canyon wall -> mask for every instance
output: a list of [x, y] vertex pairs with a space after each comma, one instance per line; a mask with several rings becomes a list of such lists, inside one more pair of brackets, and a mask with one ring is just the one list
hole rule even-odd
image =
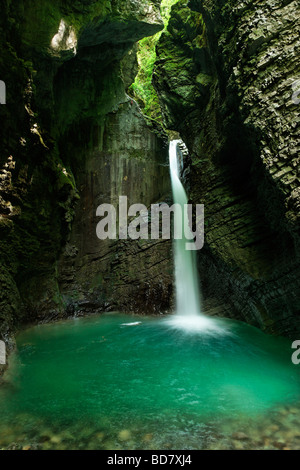
[[[141, 114], [138, 104], [125, 93], [138, 70], [135, 51], [137, 40], [162, 30], [163, 26], [159, 11], [160, 1], [44, 1], [40, 3], [22, 0], [15, 3], [5, 0], [0, 21], [0, 79], [7, 83], [6, 105], [0, 105], [0, 338], [7, 339], [15, 325], [109, 310], [164, 314], [173, 304], [173, 270], [171, 242], [161, 240], [101, 241], [96, 237], [97, 207], [104, 203], [118, 204], [119, 195], [128, 196], [129, 204], [171, 203], [166, 134]], [[190, 152], [185, 157], [184, 177], [191, 203], [205, 203], [206, 244], [197, 256], [206, 312], [243, 320], [268, 332], [294, 336], [300, 328], [299, 279], [299, 118], [300, 107], [295, 83], [299, 80], [299, 4], [295, 1], [180, 0], [173, 8], [168, 28], [157, 45], [157, 59], [153, 79], [161, 104], [165, 128], [180, 133]]]
[[161, 38], [157, 48], [157, 59], [153, 81], [159, 95], [166, 127], [179, 131], [190, 152], [186, 175], [192, 203], [205, 203], [206, 219], [206, 244], [199, 256], [199, 265], [206, 310], [245, 321], [269, 332], [294, 336], [300, 328], [299, 209], [300, 182], [299, 175], [299, 131], [300, 105], [292, 99], [294, 82], [300, 78], [299, 61], [299, 3], [294, 1], [241, 1], [180, 0], [173, 8], [168, 30]]
[[0, 77], [7, 86], [7, 104], [0, 107], [1, 123], [0, 158], [0, 337], [7, 339], [12, 328], [24, 322], [44, 321], [76, 314], [115, 309], [153, 313], [169, 307], [172, 289], [173, 272], [170, 242], [124, 241], [100, 241], [96, 236], [96, 208], [103, 203], [117, 204], [119, 195], [128, 196], [129, 204], [140, 203], [147, 205], [164, 200], [170, 195], [167, 138], [143, 117], [137, 105], [125, 92], [137, 73], [135, 43], [143, 37], [154, 34], [163, 28], [159, 10], [160, 1], [46, 1], [41, 3], [20, 1], [16, 3], [5, 1], [0, 21]]

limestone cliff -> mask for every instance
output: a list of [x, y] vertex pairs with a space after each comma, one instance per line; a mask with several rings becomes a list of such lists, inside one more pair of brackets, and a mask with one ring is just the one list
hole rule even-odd
[[299, 1], [239, 1], [181, 0], [173, 9], [168, 32], [163, 34], [157, 48], [158, 57], [153, 81], [159, 95], [166, 126], [179, 132], [189, 148], [191, 159], [188, 178], [191, 200], [195, 203], [204, 203], [206, 210], [206, 246], [198, 257], [206, 308], [218, 307], [219, 314], [242, 319], [267, 331], [295, 335], [295, 330], [299, 330], [300, 305], [299, 232], [299, 197], [300, 191], [299, 168], [299, 129], [300, 109], [299, 100], [292, 100], [296, 80], [300, 78], [299, 59]]
[[[132, 201], [148, 205], [165, 197], [169, 193], [166, 143], [142, 116], [136, 104], [126, 94], [125, 90], [134, 78], [136, 67], [133, 49], [135, 42], [164, 28], [159, 11], [160, 1], [89, 0], [75, 1], [12, 2], [5, 0], [0, 21], [0, 77], [7, 85], [7, 104], [0, 107], [1, 121], [0, 160], [0, 336], [5, 338], [12, 326], [22, 321], [34, 321], [55, 318], [92, 309], [117, 308], [136, 311], [146, 304], [145, 311], [156, 311], [168, 307], [172, 285], [172, 270], [170, 244], [164, 242], [155, 251], [152, 245], [109, 246], [96, 238], [96, 209], [99, 204], [114, 202], [120, 191]], [[133, 297], [133, 284], [139, 286]]]
[[[102, 203], [117, 204], [118, 196], [127, 194], [130, 204], [138, 202], [147, 205], [170, 198], [166, 139], [141, 114], [137, 104], [125, 94], [136, 73], [135, 42], [162, 29], [158, 0], [49, 1], [4, 0], [0, 24], [0, 77], [7, 85], [7, 105], [0, 105], [0, 337], [6, 338], [12, 327], [23, 321], [36, 321], [96, 311], [118, 309], [148, 313], [166, 311], [171, 303], [173, 272], [170, 241], [129, 242], [99, 241], [96, 236], [96, 208]], [[246, 321], [270, 332], [293, 334], [299, 330], [299, 219], [299, 103], [297, 88], [299, 77], [299, 2], [286, 0], [219, 0], [180, 0], [173, 8], [168, 30], [159, 41], [153, 81], [159, 96], [166, 128], [179, 132], [190, 150], [185, 162], [185, 178], [192, 203], [204, 203], [206, 210], [206, 246], [199, 254], [199, 266], [206, 309]]]

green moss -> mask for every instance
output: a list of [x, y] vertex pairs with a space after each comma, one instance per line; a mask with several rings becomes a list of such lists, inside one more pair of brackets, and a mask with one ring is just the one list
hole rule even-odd
[[71, 170], [64, 168], [64, 167], [61, 163], [57, 163], [57, 182], [58, 190], [60, 190], [66, 186], [70, 186], [71, 188], [75, 190], [76, 189], [76, 185], [74, 177], [71, 171]]
[[103, 283], [103, 277], [102, 273], [95, 275], [93, 279], [91, 280], [90, 285], [92, 290], [96, 288], [98, 289]]
[[[139, 41], [138, 50], [138, 55], [139, 71], [134, 83], [130, 87], [129, 91], [132, 97], [136, 99], [143, 109], [143, 112], [152, 119], [162, 123], [162, 117], [158, 97], [152, 83], [152, 78], [156, 56], [156, 46], [160, 38], [163, 31], [162, 31], [151, 37], [147, 37]], [[165, 26], [164, 31], [167, 28], [170, 17], [172, 6], [178, 2], [178, 0], [162, 0], [161, 7], [161, 13]]]
[[209, 86], [212, 82], [213, 81], [212, 76], [203, 73], [199, 73], [201, 74], [198, 74], [196, 79], [197, 83], [198, 83], [204, 86]]
[[75, 30], [76, 37], [85, 28], [87, 24], [104, 19], [108, 15], [112, 15], [115, 13], [112, 8], [110, 0], [103, 0], [100, 2], [84, 2], [64, 0], [44, 0], [41, 2], [19, 2], [10, 2], [13, 4], [10, 8], [10, 14], [17, 18], [17, 29], [22, 28], [22, 40], [23, 44], [38, 50], [49, 47], [51, 40], [58, 30], [61, 20], [63, 20]]
[[205, 25], [201, 13], [190, 9], [186, 0], [179, 0], [173, 7], [167, 30], [162, 34], [156, 47], [157, 59], [155, 63], [152, 82], [154, 87], [158, 92], [163, 118], [163, 124], [166, 128], [179, 130], [186, 116], [199, 107], [204, 105], [208, 95], [207, 90], [212, 83], [208, 48], [206, 46], [207, 42]]

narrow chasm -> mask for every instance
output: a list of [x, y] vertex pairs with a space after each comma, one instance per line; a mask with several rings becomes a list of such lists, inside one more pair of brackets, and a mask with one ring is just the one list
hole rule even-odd
[[[125, 464], [117, 451], [137, 451], [244, 450], [299, 450], [300, 441], [300, 177], [299, 172], [300, 72], [299, 61], [300, 13], [298, 1], [230, 0], [82, 0], [4, 1], [0, 21], [0, 323], [0, 450], [85, 450], [116, 451], [110, 462], [105, 451], [98, 458], [105, 464]], [[197, 456], [186, 455], [186, 464], [196, 465]]]

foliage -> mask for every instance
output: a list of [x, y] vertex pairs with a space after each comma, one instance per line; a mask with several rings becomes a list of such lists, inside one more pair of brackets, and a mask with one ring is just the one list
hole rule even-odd
[[[152, 77], [154, 66], [156, 59], [156, 45], [163, 31], [161, 31], [153, 36], [144, 38], [138, 44], [138, 54], [139, 71], [134, 82], [129, 89], [129, 93], [136, 99], [143, 109], [144, 113], [151, 118], [160, 122], [162, 120], [160, 107], [158, 97], [152, 83]], [[164, 30], [167, 28], [170, 17], [172, 6], [178, 2], [178, 0], [162, 0], [161, 7], [161, 13], [165, 25]]]

